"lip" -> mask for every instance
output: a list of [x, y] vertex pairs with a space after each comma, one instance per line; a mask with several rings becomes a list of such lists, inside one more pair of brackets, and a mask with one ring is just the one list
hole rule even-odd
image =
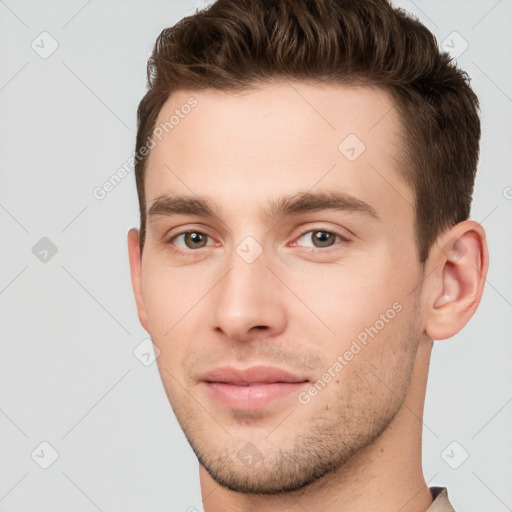
[[229, 408], [246, 410], [263, 408], [275, 400], [289, 398], [297, 394], [297, 392], [309, 382], [307, 378], [293, 374], [280, 368], [268, 366], [254, 366], [244, 369], [238, 369], [228, 366], [213, 369], [202, 376], [200, 380], [205, 386], [210, 396]]

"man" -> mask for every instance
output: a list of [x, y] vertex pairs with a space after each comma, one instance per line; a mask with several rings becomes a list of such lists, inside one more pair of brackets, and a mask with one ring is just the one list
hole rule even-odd
[[158, 367], [171, 406], [200, 463], [200, 479], [205, 511], [345, 511], [414, 512], [452, 510], [445, 487], [428, 488], [420, 465], [423, 408], [432, 344], [460, 332], [480, 302], [488, 266], [485, 232], [478, 223], [468, 220], [479, 149], [480, 128], [478, 102], [465, 76], [437, 47], [434, 36], [422, 25], [383, 0], [220, 0], [160, 34], [148, 67], [149, 90], [139, 105], [136, 176], [141, 215], [140, 232], [132, 228], [128, 235], [131, 274], [139, 319], [160, 351]]

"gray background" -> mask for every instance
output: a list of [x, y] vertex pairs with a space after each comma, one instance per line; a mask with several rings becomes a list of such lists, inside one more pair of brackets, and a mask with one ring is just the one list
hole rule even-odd
[[[101, 201], [92, 196], [94, 188], [103, 184], [133, 154], [136, 131], [135, 110], [145, 91], [145, 64], [159, 31], [194, 11], [201, 1], [42, 1], [0, 0], [0, 137], [1, 173], [0, 202], [1, 249], [0, 254], [0, 511], [171, 511], [202, 510], [196, 460], [171, 412], [154, 363], [147, 366], [132, 352], [148, 336], [138, 322], [131, 288], [125, 235], [138, 221], [138, 207], [133, 172]], [[492, 261], [481, 306], [466, 328], [451, 340], [435, 342], [425, 408], [423, 458], [425, 477], [429, 484], [447, 486], [456, 511], [512, 511], [512, 405], [511, 338], [512, 278], [511, 265], [512, 175], [509, 169], [512, 153], [512, 75], [510, 64], [512, 9], [511, 1], [408, 1], [396, 2], [419, 17], [456, 54], [469, 45], [457, 60], [468, 72], [482, 105], [483, 139], [472, 215], [487, 231]], [[46, 236], [59, 251], [53, 255], [50, 246]], [[50, 56], [46, 54], [57, 41], [58, 47]]]

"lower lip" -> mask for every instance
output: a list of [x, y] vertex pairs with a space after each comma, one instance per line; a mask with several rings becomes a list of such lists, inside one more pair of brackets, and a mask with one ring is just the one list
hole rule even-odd
[[206, 382], [206, 387], [211, 395], [226, 406], [235, 409], [256, 409], [264, 407], [273, 401], [282, 398], [296, 396], [299, 391], [307, 384], [307, 382], [289, 383], [283, 382], [264, 384], [252, 386], [237, 386], [224, 383], [210, 382]]

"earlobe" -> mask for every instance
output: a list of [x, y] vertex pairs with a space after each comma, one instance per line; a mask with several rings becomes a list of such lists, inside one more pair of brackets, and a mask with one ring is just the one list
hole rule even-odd
[[143, 328], [150, 334], [149, 324], [144, 302], [143, 291], [142, 293], [141, 257], [139, 243], [139, 233], [137, 229], [133, 228], [128, 231], [127, 241], [128, 243], [128, 249], [130, 268], [132, 287], [138, 313], [139, 320]]
[[437, 340], [445, 339], [455, 335], [463, 328], [473, 315], [480, 301], [482, 295], [488, 268], [488, 253], [485, 232], [479, 224], [473, 221], [464, 221], [451, 228], [431, 249], [431, 258], [439, 268], [430, 277], [435, 281], [428, 286], [427, 310], [425, 332], [429, 338]]

